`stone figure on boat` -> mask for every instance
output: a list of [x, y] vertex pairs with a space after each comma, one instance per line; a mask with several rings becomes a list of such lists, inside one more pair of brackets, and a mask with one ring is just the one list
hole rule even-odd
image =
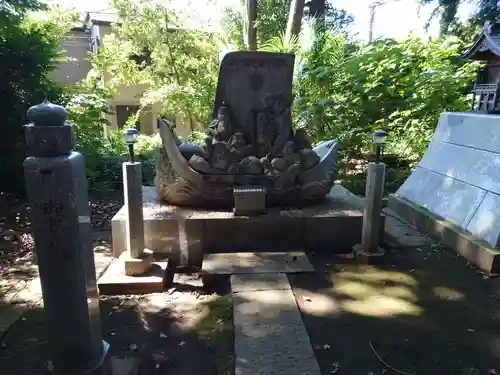
[[337, 141], [325, 141], [313, 148], [302, 128], [293, 132], [291, 119], [292, 85], [294, 55], [282, 53], [240, 51], [227, 54], [222, 61], [211, 123], [204, 144], [196, 146], [192, 143], [179, 141], [171, 124], [160, 120], [160, 130], [163, 146], [157, 158], [157, 175], [155, 181], [160, 197], [169, 204], [206, 207], [231, 206], [233, 201], [233, 187], [245, 185], [256, 185], [265, 187], [269, 204], [304, 203], [323, 199], [331, 189], [336, 172]]

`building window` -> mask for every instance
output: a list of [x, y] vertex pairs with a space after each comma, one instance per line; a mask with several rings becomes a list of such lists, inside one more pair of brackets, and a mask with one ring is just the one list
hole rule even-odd
[[[123, 128], [129, 118], [137, 113], [139, 109], [139, 106], [135, 105], [116, 105], [116, 109], [117, 123], [118, 128], [121, 129]], [[140, 130], [140, 122], [138, 118], [135, 124], [136, 128]]]

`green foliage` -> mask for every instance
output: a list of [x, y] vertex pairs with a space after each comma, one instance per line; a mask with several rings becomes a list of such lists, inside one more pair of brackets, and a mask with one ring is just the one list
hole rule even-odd
[[217, 40], [211, 34], [195, 30], [183, 30], [183, 23], [174, 12], [154, 1], [115, 0], [114, 5], [119, 13], [119, 23], [113, 29], [114, 33], [105, 37], [98, 55], [93, 62], [94, 68], [104, 79], [106, 86], [116, 86], [122, 84], [142, 84], [145, 91], [141, 99], [141, 107], [140, 111], [153, 105], [158, 106], [165, 117], [176, 119], [179, 115], [187, 120], [193, 129], [200, 123], [208, 123], [216, 85], [218, 69], [218, 53]]
[[[285, 31], [287, 23], [291, 0], [260, 0], [258, 4], [257, 19], [256, 23], [258, 44], [267, 51], [270, 48], [269, 43], [275, 48], [279, 40], [283, 41], [283, 35]], [[234, 44], [240, 49], [245, 49], [243, 38], [243, 13], [241, 7], [236, 8], [232, 7], [226, 7], [223, 11], [221, 21], [223, 32], [229, 42]], [[343, 9], [337, 9], [327, 2], [325, 13], [325, 27], [328, 29], [333, 29], [339, 32], [346, 32], [347, 27], [354, 21], [353, 17]], [[284, 45], [291, 45], [288, 40]], [[307, 19], [307, 6], [305, 12]]]
[[281, 32], [278, 36], [274, 36], [261, 46], [260, 50], [265, 51], [273, 52], [294, 53], [298, 52], [300, 46], [298, 41], [298, 37], [295, 35], [291, 35], [288, 39], [285, 33]]
[[198, 131], [194, 131], [189, 135], [187, 140], [198, 144], [203, 145], [205, 144], [205, 139], [207, 136], [207, 134], [203, 132]]
[[26, 112], [30, 106], [40, 103], [45, 96], [57, 103], [62, 93], [62, 88], [56, 86], [48, 77], [49, 72], [56, 66], [60, 57], [59, 42], [72, 18], [71, 15], [60, 15], [55, 8], [46, 13], [49, 19], [32, 18], [31, 12], [41, 8], [41, 2], [30, 0], [0, 2], [0, 55], [2, 63], [2, 74], [0, 74], [0, 113], [4, 114], [2, 121], [2, 136], [0, 140], [0, 150], [2, 157], [0, 163], [0, 178], [3, 182], [2, 187], [7, 190], [18, 192], [23, 192], [24, 186], [22, 164], [25, 154], [25, 145], [22, 124], [26, 122]]
[[110, 112], [108, 101], [112, 96], [112, 93], [103, 89], [85, 90], [85, 88], [77, 88], [66, 106], [69, 114], [68, 119], [73, 125], [73, 130], [76, 136], [76, 142], [75, 149], [83, 154], [88, 158], [100, 156], [105, 144], [105, 128], [110, 122], [103, 116]]
[[400, 43], [378, 43], [359, 47], [353, 53], [342, 37], [324, 33], [319, 36], [305, 62], [297, 84], [296, 116], [300, 124], [307, 127], [309, 131], [316, 139], [335, 138], [340, 140], [346, 152], [354, 156], [370, 148], [370, 135], [376, 128], [389, 131], [391, 141], [387, 150], [403, 157], [416, 159], [422, 154], [431, 138], [441, 111], [466, 111], [467, 105], [465, 93], [474, 76], [475, 68], [473, 64], [457, 65], [461, 43], [457, 38], [451, 38], [441, 41], [423, 41], [417, 38], [411, 38]]

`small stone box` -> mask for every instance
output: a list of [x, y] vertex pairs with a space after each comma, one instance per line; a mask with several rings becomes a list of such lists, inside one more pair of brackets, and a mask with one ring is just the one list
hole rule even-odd
[[260, 186], [242, 186], [233, 188], [234, 202], [234, 216], [245, 216], [256, 215], [261, 214], [266, 212], [266, 191], [264, 187]]

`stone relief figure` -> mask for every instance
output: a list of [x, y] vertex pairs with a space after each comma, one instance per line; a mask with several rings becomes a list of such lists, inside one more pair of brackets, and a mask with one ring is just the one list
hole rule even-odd
[[266, 174], [274, 180], [274, 186], [277, 190], [281, 190], [293, 187], [300, 172], [301, 171], [300, 156], [294, 152], [294, 145], [293, 141], [286, 141], [279, 156], [271, 159], [272, 155], [270, 154], [260, 160], [265, 167]]
[[230, 173], [256, 174], [261, 173], [262, 169], [259, 159], [252, 155], [253, 150], [253, 146], [245, 141], [245, 137], [243, 132], [235, 132], [231, 137], [229, 141], [229, 151], [232, 162], [229, 172]]
[[217, 141], [222, 141], [227, 142], [232, 134], [232, 130], [230, 118], [228, 109], [224, 101], [219, 108], [217, 113], [217, 117], [214, 119], [209, 127], [208, 135], [212, 137]]
[[[262, 52], [239, 51], [227, 54], [222, 62], [212, 117], [204, 146], [183, 142], [176, 138], [173, 127], [165, 125], [160, 127], [165, 151], [159, 154], [156, 184], [161, 197], [168, 202], [183, 202], [188, 205], [210, 205], [215, 202], [229, 206], [233, 203], [232, 188], [239, 185], [261, 185], [266, 187], [269, 202], [295, 201], [320, 199], [326, 195], [333, 184], [333, 178], [336, 172], [336, 153], [337, 145], [335, 141], [327, 141], [313, 148], [304, 129], [292, 130], [291, 106], [293, 66], [293, 55]], [[257, 71], [261, 78], [258, 90], [248, 87], [249, 67]], [[161, 166], [168, 162], [176, 173], [173, 177]]]

